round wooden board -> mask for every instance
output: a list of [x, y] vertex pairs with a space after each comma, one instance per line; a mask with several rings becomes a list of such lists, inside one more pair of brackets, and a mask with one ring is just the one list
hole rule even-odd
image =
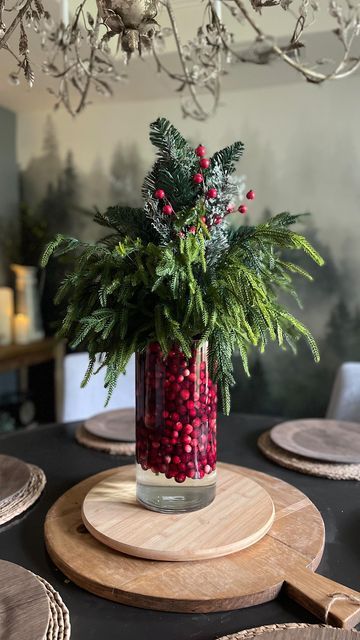
[[7, 501], [15, 494], [25, 487], [30, 478], [30, 470], [27, 464], [23, 461], [14, 457], [5, 455], [0, 455], [0, 509], [1, 507], [1, 502], [5, 500]]
[[[95, 594], [111, 600], [143, 608], [183, 612], [200, 612], [223, 611], [246, 607], [274, 599], [278, 594], [289, 571], [300, 564], [313, 570], [317, 567], [322, 556], [324, 543], [324, 526], [320, 513], [309, 499], [294, 487], [278, 479], [262, 473], [232, 465], [218, 464], [218, 471], [227, 470], [244, 475], [256, 481], [270, 494], [275, 506], [275, 520], [271, 529], [260, 542], [242, 551], [216, 559], [185, 562], [161, 562], [131, 557], [116, 551], [102, 544], [87, 531], [81, 520], [81, 504], [92, 487], [113, 475], [116, 469], [106, 471], [89, 478], [75, 486], [58, 499], [47, 514], [45, 525], [45, 540], [48, 551], [55, 564], [67, 577], [79, 586]], [[135, 483], [135, 468], [127, 467], [130, 479]]]
[[135, 408], [128, 408], [130, 409], [112, 410], [114, 411], [103, 412], [92, 417], [84, 422], [85, 429], [90, 433], [101, 438], [116, 441], [131, 442], [135, 441]]
[[33, 574], [22, 567], [0, 559], [0, 640], [42, 640], [46, 638], [50, 615], [50, 607], [45, 588]]
[[333, 420], [317, 419], [305, 419], [285, 422], [274, 427], [270, 433], [272, 441], [281, 448], [307, 458], [342, 463], [360, 463], [360, 424]]
[[188, 561], [220, 557], [246, 548], [259, 541], [270, 529], [275, 515], [273, 502], [268, 492], [252, 479], [230, 469], [220, 468], [218, 475], [217, 492], [215, 500], [206, 508], [186, 514], [158, 514], [143, 507], [137, 502], [133, 467], [122, 467], [113, 475], [98, 483], [89, 491], [83, 503], [82, 514], [83, 522], [92, 535], [101, 542], [117, 550], [132, 556], [162, 561]]

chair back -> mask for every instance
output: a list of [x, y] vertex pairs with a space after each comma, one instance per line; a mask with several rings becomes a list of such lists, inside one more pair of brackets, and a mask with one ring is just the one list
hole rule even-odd
[[74, 353], [66, 355], [64, 363], [64, 389], [63, 412], [63, 422], [70, 422], [84, 420], [103, 411], [117, 409], [127, 408], [135, 406], [135, 355], [130, 360], [125, 374], [119, 376], [118, 383], [106, 408], [104, 407], [107, 395], [107, 391], [104, 387], [104, 381], [106, 369], [102, 369], [95, 375], [91, 377], [87, 385], [81, 389], [81, 383], [88, 364], [88, 353]]
[[333, 387], [326, 415], [328, 419], [340, 420], [360, 423], [360, 362], [346, 362], [341, 365], [338, 370]]

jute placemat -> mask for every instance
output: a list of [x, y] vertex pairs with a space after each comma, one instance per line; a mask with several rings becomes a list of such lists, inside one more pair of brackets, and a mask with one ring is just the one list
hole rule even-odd
[[84, 446], [114, 455], [132, 456], [135, 455], [135, 443], [123, 442], [107, 440], [94, 435], [88, 432], [82, 424], [75, 430], [75, 437], [78, 443]]
[[270, 431], [266, 431], [258, 438], [258, 446], [261, 451], [266, 457], [280, 465], [287, 468], [298, 471], [304, 474], [336, 480], [360, 480], [360, 464], [348, 464], [323, 462], [302, 457], [298, 455], [292, 454], [282, 449], [271, 441]]
[[[242, 631], [229, 635], [223, 636], [217, 640], [249, 640], [266, 633], [275, 632], [279, 632], [279, 640], [283, 637], [284, 634], [280, 633], [288, 630], [301, 629], [325, 629], [334, 630], [334, 627], [323, 625], [311, 625], [304, 623], [288, 623], [286, 624], [278, 624], [263, 626]], [[360, 633], [356, 631], [352, 630], [351, 635], [358, 636], [360, 637]]]
[[49, 625], [47, 631], [46, 640], [69, 640], [71, 633], [71, 628], [69, 612], [60, 595], [46, 580], [39, 576], [34, 574], [37, 579], [43, 584], [49, 601], [50, 611]]
[[28, 483], [18, 492], [6, 500], [1, 501], [0, 506], [0, 525], [3, 525], [24, 512], [37, 501], [43, 490], [46, 484], [46, 477], [43, 471], [38, 467], [34, 465], [29, 465], [30, 471], [30, 477]]

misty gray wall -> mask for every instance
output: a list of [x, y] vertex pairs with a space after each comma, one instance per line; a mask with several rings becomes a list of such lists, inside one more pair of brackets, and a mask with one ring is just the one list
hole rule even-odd
[[[16, 114], [0, 106], [0, 217], [1, 229], [3, 229], [3, 222], [7, 220], [11, 220], [18, 215], [19, 193], [18, 169], [16, 158]], [[15, 389], [15, 376], [13, 372], [0, 374], [0, 396], [13, 392]], [[0, 243], [0, 285], [8, 284], [9, 272], [8, 266], [5, 262], [4, 253]]]
[[[0, 106], [0, 214], [1, 228], [3, 228], [3, 222], [7, 220], [12, 220], [18, 215], [19, 193], [18, 170], [16, 156], [16, 114]], [[8, 268], [6, 268], [3, 252], [0, 244], [0, 285], [7, 284], [8, 275]]]

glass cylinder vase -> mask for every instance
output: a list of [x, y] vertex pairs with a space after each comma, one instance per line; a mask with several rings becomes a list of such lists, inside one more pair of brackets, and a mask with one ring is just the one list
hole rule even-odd
[[151, 343], [144, 352], [137, 354], [136, 365], [136, 435], [137, 499], [146, 507], [157, 512], [176, 513], [186, 512], [202, 509], [214, 500], [216, 488], [216, 438], [217, 392], [216, 386], [209, 377], [207, 350], [207, 345], [199, 346], [194, 342], [190, 359], [186, 358], [180, 348], [175, 345], [165, 359], [158, 343]]

